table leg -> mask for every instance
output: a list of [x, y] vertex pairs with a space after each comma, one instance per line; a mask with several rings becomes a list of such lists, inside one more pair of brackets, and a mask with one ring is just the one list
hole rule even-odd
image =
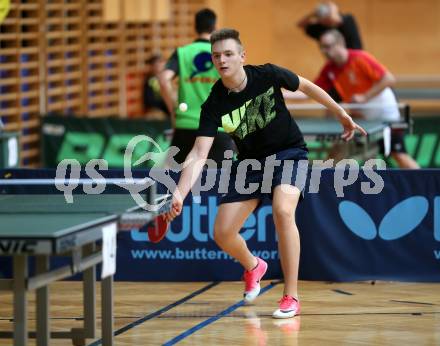
[[[37, 289], [36, 292], [36, 339], [38, 346], [44, 346], [49, 344], [50, 338], [49, 310], [49, 287], [45, 286]], [[45, 255], [36, 256], [36, 274], [42, 274], [48, 272], [50, 268], [49, 257]]]
[[26, 281], [28, 274], [27, 255], [13, 255], [13, 280], [14, 302], [14, 346], [26, 346], [28, 339], [27, 305], [26, 288]]
[[114, 332], [113, 328], [114, 324], [113, 299], [113, 276], [111, 275], [101, 280], [101, 292], [102, 306], [101, 304], [102, 312], [102, 336], [103, 346], [112, 346], [114, 343]]
[[[83, 299], [84, 321], [84, 331], [85, 337], [90, 338], [95, 338], [96, 330], [96, 267], [94, 266], [90, 268], [83, 271]], [[84, 246], [83, 256], [87, 256], [91, 254], [95, 251], [96, 246], [95, 243]]]

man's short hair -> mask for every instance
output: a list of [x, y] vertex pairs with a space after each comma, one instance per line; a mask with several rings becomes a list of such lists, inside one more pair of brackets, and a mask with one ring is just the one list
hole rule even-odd
[[239, 46], [242, 47], [242, 44], [240, 40], [239, 33], [237, 30], [228, 28], [224, 28], [213, 32], [210, 38], [211, 45], [214, 45], [216, 42], [228, 39], [232, 39], [236, 41]]
[[148, 65], [152, 65], [159, 61], [163, 59], [162, 55], [160, 53], [157, 53], [153, 54], [145, 60], [145, 63]]
[[216, 21], [216, 17], [217, 19], [215, 12], [210, 9], [206, 8], [197, 12], [195, 16], [195, 27], [196, 31], [198, 34], [207, 33], [212, 33], [215, 29]]
[[346, 47], [346, 43], [345, 39], [343, 35], [339, 30], [335, 29], [330, 29], [323, 32], [320, 37], [322, 37], [325, 35], [330, 35], [334, 37], [336, 43], [342, 44], [345, 48]]

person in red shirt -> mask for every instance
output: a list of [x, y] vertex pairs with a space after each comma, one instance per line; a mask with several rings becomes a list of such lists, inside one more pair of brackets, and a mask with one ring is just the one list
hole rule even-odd
[[[372, 106], [370, 107], [361, 107], [352, 114], [369, 120], [399, 121], [400, 117], [397, 100], [390, 87], [396, 82], [394, 76], [370, 54], [362, 50], [347, 49], [342, 35], [339, 31], [332, 29], [322, 34], [319, 41], [321, 51], [328, 60], [314, 83], [329, 93], [334, 99], [348, 103], [355, 103]], [[391, 141], [391, 155], [401, 168], [419, 168], [418, 164], [406, 152], [403, 133], [393, 131]]]

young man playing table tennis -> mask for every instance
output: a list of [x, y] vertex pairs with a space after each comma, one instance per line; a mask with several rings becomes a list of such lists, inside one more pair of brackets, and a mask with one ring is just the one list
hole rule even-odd
[[[222, 197], [214, 227], [214, 238], [219, 247], [238, 261], [245, 268], [244, 277], [245, 285], [244, 298], [245, 302], [252, 302], [260, 293], [260, 282], [267, 269], [267, 263], [251, 254], [239, 232], [243, 224], [249, 215], [259, 204], [264, 197], [272, 199], [273, 217], [278, 236], [279, 250], [285, 285], [283, 295], [279, 303], [279, 307], [273, 314], [273, 318], [287, 318], [295, 316], [300, 310], [297, 287], [300, 247], [299, 233], [295, 221], [295, 211], [302, 194], [299, 188], [294, 185], [299, 160], [307, 159], [307, 149], [300, 130], [286, 108], [281, 91], [281, 87], [293, 91], [298, 89], [327, 107], [337, 117], [344, 129], [342, 138], [349, 141], [357, 130], [365, 135], [365, 131], [352, 120], [350, 116], [321, 89], [309, 81], [283, 68], [270, 64], [258, 66], [244, 65], [245, 55], [237, 30], [223, 29], [213, 33], [211, 37], [213, 63], [222, 78], [213, 87], [210, 95], [202, 107], [198, 135], [193, 148], [186, 158], [183, 171], [173, 196], [172, 208], [165, 216], [168, 223], [181, 213], [184, 200], [202, 169], [211, 146], [218, 127], [222, 126], [233, 138], [239, 150], [238, 160], [233, 165], [228, 193]], [[256, 159], [261, 165], [261, 170], [251, 170], [247, 167], [246, 183], [258, 183], [259, 188], [251, 193], [238, 193], [235, 188], [235, 181], [242, 172], [237, 171], [240, 162], [246, 159]], [[263, 181], [263, 171], [266, 158], [272, 155], [282, 162], [280, 166], [275, 166], [270, 191], [265, 193], [261, 187]], [[295, 162], [292, 174], [286, 183], [281, 177], [284, 164], [284, 160], [291, 160]]]

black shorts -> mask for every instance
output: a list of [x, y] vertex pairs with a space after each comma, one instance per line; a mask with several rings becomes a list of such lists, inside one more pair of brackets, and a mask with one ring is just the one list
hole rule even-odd
[[[404, 140], [405, 134], [405, 130], [396, 129], [391, 131], [391, 147], [390, 152], [393, 153], [407, 153], [407, 152]], [[384, 145], [383, 141], [381, 141], [380, 148], [380, 152], [383, 156], [385, 154]]]
[[[249, 200], [257, 198], [261, 201], [265, 198], [273, 199], [273, 191], [275, 187], [282, 184], [286, 184], [298, 187], [301, 192], [301, 200], [303, 197], [308, 165], [307, 150], [303, 148], [289, 148], [262, 159], [252, 159], [236, 161], [232, 165], [229, 183], [227, 187], [227, 192], [222, 195], [220, 200], [220, 204]], [[280, 161], [278, 163], [274, 160]]]
[[[184, 162], [187, 156], [193, 147], [195, 140], [197, 136], [197, 130], [185, 129], [175, 129], [174, 132], [172, 141], [170, 146], [175, 146], [181, 150], [174, 156], [175, 161], [180, 164]], [[224, 152], [227, 150], [233, 150], [235, 153], [235, 145], [229, 135], [223, 132], [219, 132], [214, 139], [214, 141], [208, 156], [208, 159], [213, 159], [219, 166], [221, 163], [224, 159]]]

